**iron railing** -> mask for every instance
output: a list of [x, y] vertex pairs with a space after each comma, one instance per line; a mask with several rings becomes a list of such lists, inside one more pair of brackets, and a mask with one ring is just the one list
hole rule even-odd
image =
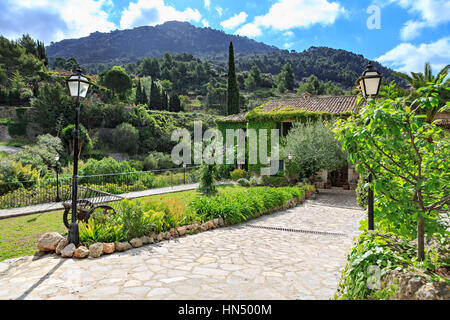
[[[141, 191], [150, 189], [195, 183], [199, 181], [199, 165], [185, 168], [175, 168], [124, 173], [115, 173], [98, 175], [80, 176], [78, 178], [79, 185], [86, 186], [113, 194], [122, 194], [135, 191]], [[46, 179], [38, 181], [23, 181], [0, 183], [0, 209], [20, 207], [38, 204], [56, 202], [59, 188], [59, 197], [60, 201], [66, 201], [71, 199], [72, 193], [72, 177], [64, 175], [58, 179], [58, 188], [57, 185], [57, 179]]]

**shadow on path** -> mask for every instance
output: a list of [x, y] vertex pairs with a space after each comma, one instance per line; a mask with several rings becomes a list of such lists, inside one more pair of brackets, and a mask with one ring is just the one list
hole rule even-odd
[[30, 293], [47, 279], [60, 267], [62, 266], [62, 264], [67, 260], [63, 259], [65, 260], [62, 260], [56, 265], [45, 275], [41, 278], [34, 284], [15, 300], [22, 300], [26, 298]]

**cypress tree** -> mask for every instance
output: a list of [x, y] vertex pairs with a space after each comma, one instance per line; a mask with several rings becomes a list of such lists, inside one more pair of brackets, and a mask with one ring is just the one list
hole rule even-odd
[[151, 108], [156, 110], [160, 110], [162, 106], [161, 95], [159, 88], [153, 80], [152, 78], [151, 86], [150, 99], [149, 103]]
[[236, 114], [240, 112], [239, 101], [239, 88], [237, 82], [235, 70], [234, 51], [232, 41], [230, 41], [229, 50], [228, 76], [227, 100], [226, 112], [228, 115], [232, 114]]
[[135, 104], [137, 105], [142, 104], [142, 93], [141, 82], [139, 78], [136, 89], [136, 91]]
[[172, 112], [177, 112], [181, 111], [181, 103], [179, 98], [178, 95], [174, 94], [172, 94], [170, 98], [169, 110]]
[[144, 87], [142, 91], [141, 103], [143, 104], [147, 104], [149, 107], [149, 101]]

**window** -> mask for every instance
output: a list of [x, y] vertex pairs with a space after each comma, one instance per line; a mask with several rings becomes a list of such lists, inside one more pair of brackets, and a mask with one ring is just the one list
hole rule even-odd
[[283, 122], [282, 125], [282, 137], [283, 137], [287, 136], [289, 132], [293, 125], [293, 123], [291, 122]]

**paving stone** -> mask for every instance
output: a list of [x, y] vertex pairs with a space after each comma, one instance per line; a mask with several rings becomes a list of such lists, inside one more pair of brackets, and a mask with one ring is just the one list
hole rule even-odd
[[[307, 200], [303, 205], [254, 219], [240, 225], [214, 229], [207, 232], [191, 235], [104, 256], [98, 259], [64, 260], [53, 254], [34, 260], [30, 257], [7, 260], [0, 263], [0, 299], [98, 299], [292, 299], [330, 299], [336, 291], [340, 275], [352, 246], [353, 240], [359, 233], [359, 221], [365, 218], [365, 213], [356, 206], [354, 191], [335, 189], [320, 191], [316, 200]], [[294, 232], [255, 228], [247, 225], [285, 228], [304, 231]], [[307, 231], [332, 232], [343, 234], [339, 236], [308, 233]], [[33, 284], [42, 279], [42, 283], [34, 289]]]

